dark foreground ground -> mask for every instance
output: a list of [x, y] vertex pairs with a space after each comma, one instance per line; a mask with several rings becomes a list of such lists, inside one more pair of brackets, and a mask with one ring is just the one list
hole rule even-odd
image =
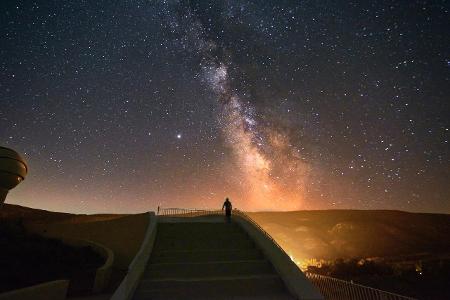
[[47, 238], [28, 232], [20, 221], [2, 220], [0, 223], [0, 293], [59, 279], [70, 279], [68, 296], [89, 294], [93, 286], [96, 269], [102, 265], [105, 261], [101, 256], [96, 253], [89, 247], [74, 247], [63, 244], [60, 240]]

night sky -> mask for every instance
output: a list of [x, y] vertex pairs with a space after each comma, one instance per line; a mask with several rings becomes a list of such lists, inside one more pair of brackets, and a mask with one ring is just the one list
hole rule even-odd
[[238, 1], [233, 0], [211, 1], [0, 1], [0, 144], [22, 153], [29, 163], [29, 175], [8, 197], [6, 202], [52, 210], [86, 213], [103, 212], [125, 213], [155, 210], [157, 206], [174, 207], [220, 208], [224, 198], [228, 195], [236, 208], [251, 210], [283, 210], [340, 208], [383, 209], [450, 213], [450, 157], [449, 153], [450, 103], [450, 21], [448, 1]]

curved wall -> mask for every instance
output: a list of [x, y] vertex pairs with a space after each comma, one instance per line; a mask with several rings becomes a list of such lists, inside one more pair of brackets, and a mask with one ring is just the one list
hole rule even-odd
[[126, 300], [131, 299], [139, 281], [147, 265], [148, 260], [149, 260], [156, 236], [157, 230], [157, 222], [156, 217], [154, 212], [148, 212], [149, 219], [149, 223], [146, 232], [145, 236], [140, 249], [131, 263], [128, 269], [127, 273], [125, 277], [119, 286], [116, 290], [110, 300]]
[[285, 252], [280, 249], [272, 240], [267, 233], [251, 222], [239, 214], [233, 214], [233, 221], [237, 222], [247, 233], [254, 241], [267, 258], [268, 258], [282, 279], [290, 293], [299, 299], [306, 300], [323, 300], [324, 298], [317, 289], [307, 278]]

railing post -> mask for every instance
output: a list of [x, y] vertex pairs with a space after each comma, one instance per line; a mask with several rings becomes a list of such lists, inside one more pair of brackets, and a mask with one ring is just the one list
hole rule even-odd
[[358, 296], [360, 299], [364, 299], [364, 293], [362, 288], [358, 285], [359, 286], [354, 286], [356, 287], [358, 292]]
[[347, 284], [345, 284], [345, 295], [347, 299], [352, 299], [350, 294], [351, 290], [350, 286]]

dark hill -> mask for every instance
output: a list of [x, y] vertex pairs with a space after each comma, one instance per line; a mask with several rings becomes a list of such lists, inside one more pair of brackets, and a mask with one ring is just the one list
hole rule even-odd
[[250, 213], [251, 217], [261, 224], [297, 262], [303, 266], [311, 259], [322, 259], [331, 260], [339, 258], [354, 258], [410, 256], [418, 254], [432, 256], [450, 254], [450, 215], [444, 214], [412, 213], [399, 211], [377, 210], [322, 210], [320, 211], [264, 212]]

